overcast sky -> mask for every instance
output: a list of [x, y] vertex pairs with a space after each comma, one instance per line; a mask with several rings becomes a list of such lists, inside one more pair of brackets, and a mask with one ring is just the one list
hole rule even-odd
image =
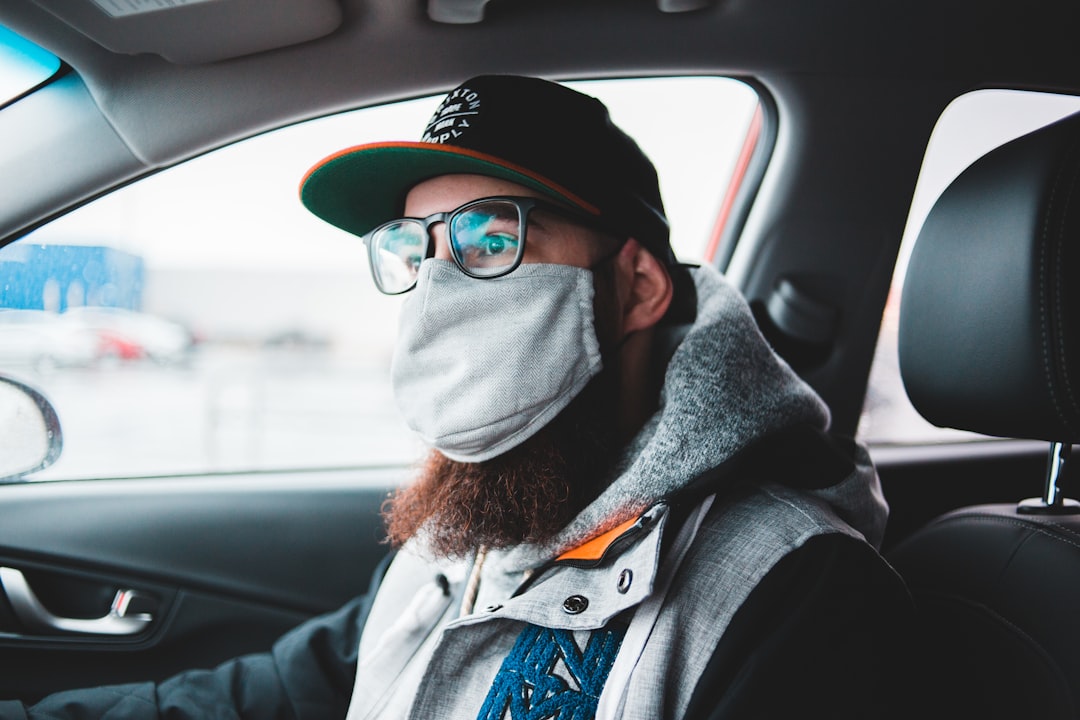
[[[319, 221], [304, 210], [298, 199], [298, 182], [316, 161], [347, 146], [378, 140], [417, 140], [440, 98], [431, 98], [380, 108], [377, 113], [343, 114], [260, 136], [145, 179], [45, 227], [32, 237], [38, 242], [74, 242], [113, 245], [142, 255], [150, 265], [178, 264], [257, 265], [323, 267], [362, 258], [357, 240]], [[746, 85], [729, 79], [701, 79], [606, 82], [581, 86], [607, 103], [616, 122], [635, 138], [657, 166], [678, 252], [684, 260], [697, 259], [704, 247], [757, 99]]]

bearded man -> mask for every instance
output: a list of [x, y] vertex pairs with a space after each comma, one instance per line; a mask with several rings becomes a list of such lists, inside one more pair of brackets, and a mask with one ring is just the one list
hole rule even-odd
[[[365, 597], [284, 637], [269, 655], [241, 658], [211, 671], [187, 673], [160, 685], [125, 686], [123, 693], [148, 713], [268, 717], [588, 719], [597, 718], [878, 717], [889, 713], [894, 654], [910, 609], [904, 586], [876, 552], [888, 512], [865, 450], [829, 435], [827, 406], [765, 343], [743, 298], [712, 268], [689, 268], [675, 260], [654, 167], [597, 100], [550, 81], [514, 76], [480, 76], [449, 93], [418, 142], [377, 143], [347, 149], [320, 162], [302, 181], [301, 199], [315, 215], [364, 239], [375, 284], [386, 294], [405, 294], [391, 378], [400, 412], [433, 449], [415, 481], [395, 492], [385, 507], [387, 534], [396, 551]], [[89, 715], [101, 715], [116, 701], [87, 692], [54, 696], [33, 709], [44, 714], [77, 705]]]

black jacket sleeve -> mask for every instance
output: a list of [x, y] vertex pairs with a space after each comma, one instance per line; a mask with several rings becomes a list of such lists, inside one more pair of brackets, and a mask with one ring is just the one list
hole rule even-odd
[[354, 684], [359, 636], [386, 563], [382, 563], [368, 593], [357, 598], [335, 612], [309, 620], [278, 640], [269, 652], [245, 656], [226, 662], [214, 669], [184, 672], [159, 684], [139, 683], [59, 692], [28, 708], [18, 701], [0, 702], [0, 720], [45, 720], [105, 718], [140, 720], [267, 718], [314, 720], [345, 716]]
[[904, 710], [905, 696], [912, 690], [903, 681], [909, 665], [913, 605], [904, 583], [877, 553], [860, 541], [838, 534], [815, 537], [780, 561], [755, 588], [734, 616], [697, 685], [686, 715], [687, 720], [722, 720], [794, 717], [861, 719], [912, 717]]

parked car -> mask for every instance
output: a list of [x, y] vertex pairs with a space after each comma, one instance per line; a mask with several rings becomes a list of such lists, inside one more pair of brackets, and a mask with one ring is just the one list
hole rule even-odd
[[84, 328], [73, 327], [60, 322], [55, 314], [41, 310], [0, 310], [0, 368], [46, 370], [60, 368], [87, 367], [96, 362], [102, 351], [102, 342], [96, 333]]
[[[152, 621], [123, 636], [29, 630], [0, 605], [0, 696], [30, 700], [63, 688], [160, 678], [262, 649], [299, 623], [360, 594], [385, 552], [378, 511], [388, 492], [410, 477], [420, 448], [392, 406], [388, 366], [400, 300], [377, 295], [370, 283], [362, 244], [311, 217], [296, 199], [300, 177], [318, 160], [343, 147], [377, 139], [416, 140], [441, 95], [477, 73], [527, 73], [572, 83], [599, 96], [656, 161], [681, 258], [714, 265], [748, 298], [763, 335], [828, 404], [834, 433], [868, 441], [891, 511], [883, 552], [906, 578], [929, 627], [917, 665], [933, 668], [932, 679], [914, 672], [909, 696], [958, 716], [1077, 717], [1080, 670], [1072, 600], [1078, 531], [1066, 471], [1075, 417], [1073, 146], [1060, 139], [1080, 106], [1079, 4], [978, 2], [656, 0], [656, 2], [488, 2], [487, 0], [282, 0], [264, 9], [244, 0], [152, 4], [8, 0], [0, 4], [0, 285], [28, 289], [20, 307], [66, 307], [95, 293], [137, 295], [147, 315], [169, 317], [201, 338], [195, 372], [152, 371], [132, 362], [112, 373], [53, 373], [36, 385], [56, 405], [65, 450], [39, 470], [0, 487], [0, 568], [18, 569], [44, 606], [78, 620], [106, 616], [118, 590], [134, 590]], [[963, 317], [942, 345], [919, 346], [928, 377], [937, 367], [958, 371], [909, 403], [911, 363], [896, 338], [911, 296], [900, 298], [912, 248], [924, 225], [962, 241], [927, 265], [953, 279], [907, 321], [911, 337], [945, 326], [934, 318]], [[64, 320], [113, 332], [149, 357], [170, 362], [190, 356], [191, 333], [172, 325], [130, 331], [133, 316], [90, 308], [63, 312]], [[999, 357], [1020, 308], [1031, 309], [1025, 341], [1008, 348], [1038, 348], [1047, 370], [1039, 382], [985, 379], [984, 366], [1032, 365]], [[84, 259], [60, 273], [37, 272], [26, 248], [109, 237], [119, 265]], [[0, 371], [9, 360], [82, 365], [81, 355], [42, 350], [46, 336], [33, 336], [0, 313]], [[968, 540], [934, 520], [946, 512], [998, 503], [969, 524], [1013, 533], [1008, 541]], [[286, 340], [318, 338], [326, 351], [270, 362], [260, 351]], [[1024, 423], [1043, 412], [1014, 405], [1049, 388], [1065, 422]], [[979, 282], [1004, 267], [1021, 269], [1009, 283]], [[1010, 144], [1045, 126], [1063, 127], [1033, 141]], [[962, 401], [946, 391], [986, 381]], [[31, 280], [64, 279], [48, 296]], [[997, 294], [964, 294], [969, 286], [1001, 289]], [[947, 583], [988, 570], [961, 589]], [[962, 622], [974, 610], [984, 624]]]
[[148, 359], [161, 364], [178, 364], [188, 361], [194, 348], [194, 339], [191, 333], [180, 324], [152, 315], [116, 307], [83, 306], [68, 309], [58, 317], [75, 328], [85, 328], [96, 332], [115, 349], [115, 354], [122, 359]]

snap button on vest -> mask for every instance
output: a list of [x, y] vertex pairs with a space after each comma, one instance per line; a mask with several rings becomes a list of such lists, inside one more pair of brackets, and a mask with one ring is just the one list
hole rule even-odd
[[625, 594], [630, 588], [632, 582], [633, 572], [629, 569], [623, 569], [620, 574], [617, 581], [617, 591], [621, 594]]
[[563, 603], [563, 608], [566, 613], [571, 614], [579, 614], [587, 608], [589, 603], [588, 599], [580, 595], [572, 595], [565, 599]]

